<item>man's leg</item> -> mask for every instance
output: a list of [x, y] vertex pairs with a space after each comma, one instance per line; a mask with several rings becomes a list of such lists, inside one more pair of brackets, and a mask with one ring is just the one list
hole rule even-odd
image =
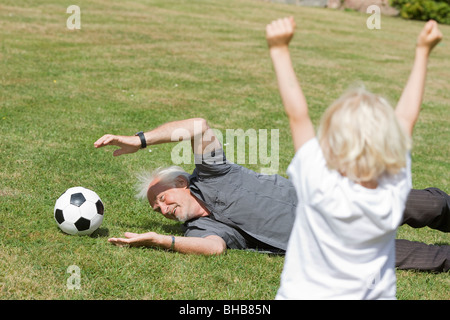
[[439, 246], [437, 245], [429, 245], [419, 242], [396, 239], [396, 267], [399, 269], [412, 269], [424, 271], [446, 272], [450, 270], [450, 246], [446, 245]]
[[[445, 232], [450, 232], [450, 198], [448, 194], [437, 188], [426, 188], [428, 189], [418, 190], [412, 189], [407, 200], [402, 224], [406, 224], [414, 228], [421, 228], [427, 226], [431, 228]], [[396, 267], [399, 269], [414, 269], [424, 271], [446, 272], [450, 269], [450, 245], [429, 245], [419, 242], [396, 239]]]
[[418, 190], [412, 189], [407, 199], [403, 220], [402, 224], [407, 224], [414, 228], [420, 228], [425, 226], [445, 232], [450, 232], [450, 196], [441, 190], [436, 188], [426, 188], [428, 189]]

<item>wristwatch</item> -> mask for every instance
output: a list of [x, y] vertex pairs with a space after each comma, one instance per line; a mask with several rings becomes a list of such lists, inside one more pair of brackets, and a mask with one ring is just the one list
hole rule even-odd
[[142, 131], [135, 133], [135, 136], [139, 136], [141, 141], [141, 148], [146, 148], [147, 145], [146, 140], [144, 134], [144, 132]]

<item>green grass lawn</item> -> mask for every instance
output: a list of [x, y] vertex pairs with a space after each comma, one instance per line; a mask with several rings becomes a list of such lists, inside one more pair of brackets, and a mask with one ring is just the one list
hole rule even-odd
[[[310, 105], [312, 119], [316, 123], [325, 108], [349, 86], [361, 81], [371, 90], [384, 95], [395, 104], [408, 77], [413, 58], [415, 40], [424, 23], [382, 16], [381, 30], [368, 30], [366, 24], [367, 14], [300, 7], [256, 1], [119, 0], [75, 1], [81, 9], [81, 30], [70, 31], [66, 27], [68, 1], [22, 0], [2, 0], [0, 7], [0, 299], [273, 299], [277, 290], [284, 257], [232, 250], [219, 257], [190, 256], [161, 250], [120, 248], [108, 244], [107, 238], [121, 236], [127, 231], [141, 233], [151, 231], [167, 234], [182, 235], [179, 225], [151, 211], [149, 205], [134, 198], [135, 173], [143, 169], [171, 164], [170, 153], [174, 145], [159, 145], [132, 155], [112, 158], [112, 148], [95, 149], [92, 144], [105, 133], [132, 134], [140, 130], [148, 130], [165, 122], [193, 117], [207, 118], [211, 126], [224, 132], [228, 129], [278, 129], [280, 138], [279, 174], [283, 175], [294, 154], [287, 121], [279, 96], [264, 36], [265, 25], [275, 18], [294, 15], [299, 29], [291, 46], [295, 67]], [[450, 191], [449, 107], [450, 103], [450, 57], [449, 48], [450, 26], [440, 26], [446, 37], [432, 55], [422, 113], [414, 133], [413, 166], [414, 188], [436, 187]], [[105, 219], [96, 237], [68, 236], [59, 231], [53, 217], [53, 206], [60, 194], [71, 186], [83, 186], [97, 192], [105, 204]], [[450, 275], [398, 270], [398, 299], [450, 299]], [[426, 228], [418, 230], [402, 226], [398, 234], [399, 238], [442, 244], [450, 242], [449, 235]], [[68, 290], [66, 285], [69, 275], [66, 271], [72, 264], [81, 268], [81, 290]], [[261, 164], [243, 163], [250, 168], [259, 171]], [[195, 167], [191, 162], [182, 166], [188, 171]]]

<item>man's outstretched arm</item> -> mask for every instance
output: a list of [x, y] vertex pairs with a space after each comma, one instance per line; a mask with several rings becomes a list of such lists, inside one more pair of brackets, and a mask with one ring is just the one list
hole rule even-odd
[[[169, 122], [162, 125], [154, 129], [144, 133], [144, 135], [147, 145], [153, 145], [171, 142], [176, 142], [184, 140], [191, 140], [193, 151], [198, 154], [202, 154], [205, 151], [211, 151], [221, 147], [220, 143], [208, 125], [206, 120], [201, 118], [194, 118], [184, 120]], [[113, 154], [115, 156], [137, 152], [141, 147], [141, 139], [137, 136], [126, 136], [107, 134], [96, 141], [93, 145], [97, 148], [112, 145], [119, 147]]]
[[125, 233], [125, 238], [112, 238], [108, 239], [109, 242], [117, 246], [146, 247], [156, 247], [166, 249], [171, 249], [180, 253], [208, 255], [218, 255], [224, 253], [226, 250], [226, 245], [224, 240], [218, 236], [212, 235], [204, 238], [192, 237], [174, 237], [174, 243], [172, 237], [172, 236], [158, 234], [154, 232], [150, 232], [142, 234], [130, 233]]

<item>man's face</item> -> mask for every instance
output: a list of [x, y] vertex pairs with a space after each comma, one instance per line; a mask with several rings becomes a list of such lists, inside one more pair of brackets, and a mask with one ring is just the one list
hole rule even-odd
[[179, 221], [184, 222], [195, 217], [195, 202], [191, 194], [185, 179], [179, 177], [176, 182], [175, 186], [169, 186], [157, 180], [150, 184], [147, 194], [147, 197], [151, 207], [156, 211], [162, 213], [166, 218]]

